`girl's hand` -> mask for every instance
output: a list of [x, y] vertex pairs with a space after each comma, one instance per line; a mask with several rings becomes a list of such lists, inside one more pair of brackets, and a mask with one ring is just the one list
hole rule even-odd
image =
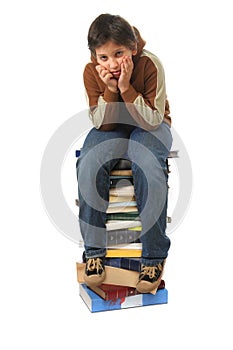
[[98, 71], [99, 76], [101, 79], [105, 84], [108, 88], [109, 90], [116, 93], [118, 90], [118, 83], [116, 79], [113, 76], [107, 69], [100, 65], [97, 65], [96, 67], [97, 73]]
[[133, 62], [131, 57], [127, 56], [126, 55], [123, 59], [121, 66], [121, 74], [118, 81], [118, 87], [121, 93], [123, 93], [128, 90], [130, 85], [130, 81], [132, 74], [134, 66]]

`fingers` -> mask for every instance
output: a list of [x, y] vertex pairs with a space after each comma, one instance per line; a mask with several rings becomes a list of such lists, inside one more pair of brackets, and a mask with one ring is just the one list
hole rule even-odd
[[131, 75], [133, 70], [133, 62], [131, 57], [127, 56], [126, 55], [123, 59], [121, 66], [121, 69], [123, 74], [127, 74]]
[[112, 77], [112, 74], [106, 69], [100, 65], [98, 65], [97, 64], [96, 69], [98, 73], [102, 80], [103, 79], [104, 79]]

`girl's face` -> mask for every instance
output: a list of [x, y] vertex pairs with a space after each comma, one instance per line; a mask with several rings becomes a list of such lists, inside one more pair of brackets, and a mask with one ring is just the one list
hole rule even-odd
[[108, 41], [107, 43], [95, 49], [96, 53], [97, 62], [106, 69], [110, 71], [114, 78], [119, 78], [121, 70], [121, 64], [124, 57], [131, 57], [136, 54], [137, 50], [136, 49], [132, 51], [129, 48], [122, 45], [116, 44], [112, 41]]

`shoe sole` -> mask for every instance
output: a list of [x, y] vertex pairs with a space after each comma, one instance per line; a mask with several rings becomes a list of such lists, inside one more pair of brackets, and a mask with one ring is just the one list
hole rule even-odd
[[162, 278], [153, 283], [145, 281], [140, 281], [136, 286], [137, 291], [141, 293], [149, 293], [153, 291], [153, 295], [154, 294], [156, 293], [159, 286]]
[[100, 275], [94, 275], [86, 276], [88, 275], [84, 274], [84, 280], [87, 286], [92, 287], [98, 286], [98, 285], [102, 284], [105, 278], [105, 272], [104, 272]]
[[164, 260], [163, 265], [163, 269], [160, 275], [158, 280], [152, 283], [147, 281], [140, 281], [136, 284], [136, 288], [138, 292], [143, 293], [149, 293], [153, 291], [154, 295], [156, 293], [159, 286], [161, 282], [164, 272], [164, 268], [166, 260]]

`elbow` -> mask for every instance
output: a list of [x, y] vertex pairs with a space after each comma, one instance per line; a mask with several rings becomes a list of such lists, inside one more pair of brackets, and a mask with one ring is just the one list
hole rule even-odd
[[104, 124], [99, 127], [99, 130], [102, 131], [111, 131], [116, 129], [117, 125], [118, 124], [112, 123], [110, 124]]

